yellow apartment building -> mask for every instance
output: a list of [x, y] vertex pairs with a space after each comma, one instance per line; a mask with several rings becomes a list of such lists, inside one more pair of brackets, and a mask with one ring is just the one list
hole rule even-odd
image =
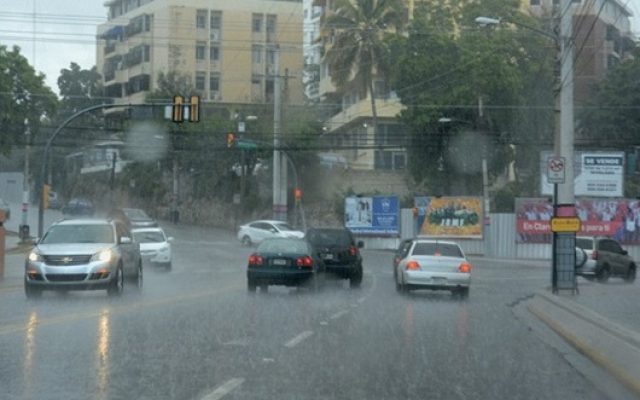
[[288, 77], [285, 81], [286, 98], [290, 104], [300, 104], [304, 99], [302, 82], [303, 62], [302, 36], [303, 14], [302, 1], [272, 0], [109, 0], [105, 4], [108, 10], [108, 21], [97, 28], [97, 67], [103, 78], [105, 95], [122, 104], [137, 103], [144, 100], [146, 93], [156, 88], [158, 74], [175, 71], [188, 76], [204, 102], [247, 105], [273, 102], [274, 78], [277, 73], [277, 57], [279, 62], [279, 75]]

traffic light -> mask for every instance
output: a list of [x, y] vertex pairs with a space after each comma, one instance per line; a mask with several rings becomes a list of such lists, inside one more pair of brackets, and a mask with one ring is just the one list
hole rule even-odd
[[236, 138], [234, 133], [228, 133], [227, 136], [227, 147], [229, 147], [229, 148], [234, 146], [236, 141]]
[[303, 196], [302, 190], [298, 188], [297, 187], [294, 191], [294, 197], [296, 201], [300, 201], [302, 198], [302, 194]]
[[43, 187], [42, 197], [43, 207], [44, 209], [48, 209], [49, 207], [49, 201], [50, 185], [44, 184]]
[[199, 122], [199, 113], [200, 97], [196, 95], [192, 95], [190, 99], [190, 105], [189, 122]]
[[172, 121], [178, 123], [182, 123], [184, 120], [184, 97], [182, 96], [177, 95], [173, 97], [172, 114]]

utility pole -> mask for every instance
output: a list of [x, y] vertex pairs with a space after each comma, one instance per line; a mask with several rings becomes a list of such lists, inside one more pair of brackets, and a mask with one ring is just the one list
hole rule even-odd
[[117, 158], [117, 154], [114, 150], [111, 153], [112, 164], [110, 178], [110, 187], [111, 199], [110, 204], [111, 202], [111, 207], [115, 208], [115, 178], [116, 172]]
[[[280, 68], [280, 49], [278, 45], [275, 50], [274, 97], [274, 134], [273, 143], [274, 147], [273, 158], [273, 219], [285, 221], [287, 217], [287, 201], [286, 160], [284, 160], [279, 149], [280, 145], [282, 106]], [[282, 162], [285, 161], [284, 168]]]
[[21, 223], [19, 229], [20, 240], [23, 242], [27, 241], [29, 237], [28, 212], [30, 201], [30, 155], [31, 151], [30, 147], [31, 135], [29, 123], [27, 119], [25, 119], [25, 153], [24, 166], [23, 187], [22, 206]]

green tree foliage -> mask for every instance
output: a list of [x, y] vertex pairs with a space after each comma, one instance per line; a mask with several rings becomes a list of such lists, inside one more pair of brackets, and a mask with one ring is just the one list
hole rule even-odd
[[374, 130], [377, 126], [377, 113], [373, 81], [375, 76], [384, 77], [389, 70], [389, 51], [385, 38], [391, 35], [391, 28], [396, 27], [400, 30], [403, 14], [400, 0], [338, 0], [333, 14], [328, 17], [325, 24], [325, 29], [335, 29], [337, 33], [333, 46], [327, 54], [331, 77], [334, 84], [342, 91], [353, 89], [358, 90], [362, 97], [370, 93]]
[[69, 68], [62, 69], [59, 77], [57, 81], [60, 95], [60, 101], [59, 114], [63, 119], [89, 106], [104, 103], [103, 92], [101, 77], [94, 65], [91, 69], [82, 69], [76, 62], [71, 62]]
[[606, 78], [595, 87], [595, 93], [589, 105], [578, 113], [580, 122], [578, 137], [593, 145], [610, 147], [614, 143], [622, 148], [630, 144], [640, 144], [640, 90], [640, 49], [635, 49], [635, 57], [620, 64], [609, 73]]
[[555, 51], [552, 41], [510, 23], [493, 29], [476, 26], [474, 18], [483, 15], [505, 15], [531, 26], [537, 25], [534, 19], [517, 14], [517, 2], [502, 3], [496, 8], [501, 14], [492, 14], [491, 2], [482, 2], [488, 11], [483, 13], [476, 3], [462, 4], [456, 9], [434, 2], [418, 10], [407, 37], [395, 38], [393, 43], [395, 66], [394, 87], [406, 107], [400, 118], [410, 129], [409, 165], [412, 176], [440, 195], [457, 191], [449, 186], [453, 176], [467, 180], [463, 190], [480, 192], [481, 156], [488, 158], [492, 175], [500, 174], [514, 157], [513, 145], [517, 146], [515, 156], [524, 158], [531, 153], [537, 167], [537, 152], [531, 145], [541, 143], [552, 136], [552, 68]]
[[10, 50], [5, 46], [0, 45], [0, 154], [9, 154], [13, 146], [24, 144], [25, 122], [27, 120], [34, 140], [41, 135], [41, 127], [55, 112], [57, 105], [57, 99], [54, 93], [44, 83], [45, 75], [36, 72], [21, 53], [19, 47], [14, 47]]

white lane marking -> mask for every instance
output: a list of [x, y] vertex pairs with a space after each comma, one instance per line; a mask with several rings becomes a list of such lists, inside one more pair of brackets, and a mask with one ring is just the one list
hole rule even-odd
[[346, 310], [343, 310], [338, 312], [337, 312], [329, 317], [332, 321], [333, 320], [337, 319], [345, 315], [350, 311]]
[[326, 321], [320, 321], [320, 325], [323, 326], [327, 326], [328, 324], [328, 322]]
[[245, 379], [241, 378], [233, 378], [217, 388], [212, 392], [202, 398], [201, 400], [217, 400], [221, 399], [232, 391], [234, 390], [244, 383]]
[[360, 298], [356, 301], [360, 304], [362, 304], [366, 299], [366, 297], [362, 297]]
[[285, 342], [285, 347], [289, 348], [293, 348], [294, 347], [309, 337], [313, 335], [313, 331], [305, 331], [290, 340], [286, 343]]

